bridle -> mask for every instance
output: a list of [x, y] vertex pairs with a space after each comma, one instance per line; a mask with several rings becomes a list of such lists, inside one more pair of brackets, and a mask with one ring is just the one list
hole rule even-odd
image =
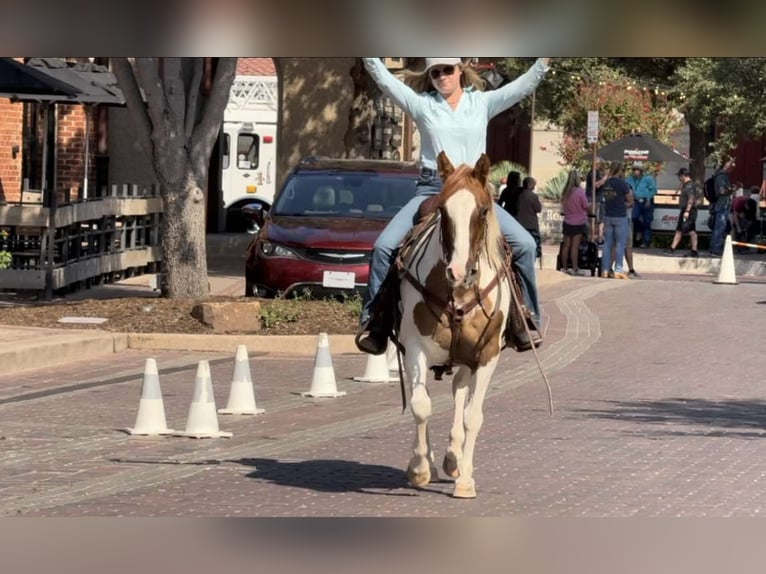
[[[443, 319], [446, 314], [447, 326], [452, 334], [448, 362], [435, 373], [438, 381], [443, 373], [450, 374], [456, 358], [459, 335], [464, 323], [464, 319], [478, 306], [488, 320], [487, 327], [500, 308], [501, 302], [499, 297], [491, 309], [486, 305], [489, 295], [497, 288], [504, 277], [510, 281], [511, 252], [506, 246], [500, 268], [496, 270], [490, 282], [482, 289], [480, 286], [481, 268], [471, 288], [472, 294], [470, 298], [460, 296], [461, 303], [457, 303], [456, 294], [458, 287], [446, 285], [445, 293], [437, 292], [428, 288], [422, 279], [413, 274], [412, 269], [417, 269], [425, 254], [426, 247], [438, 227], [444, 224], [444, 218], [448, 217], [445, 210], [441, 207], [421, 224], [422, 228], [416, 230], [413, 234], [417, 239], [407, 263], [398, 258], [397, 262], [401, 276], [405, 279], [419, 292], [429, 311], [440, 324], [444, 324]], [[481, 253], [487, 239], [488, 211], [483, 218], [483, 227], [481, 239], [476, 242], [469, 257], [480, 265]], [[452, 246], [446, 244], [442, 233], [441, 244], [443, 262], [449, 262]], [[478, 340], [472, 352], [478, 352]]]

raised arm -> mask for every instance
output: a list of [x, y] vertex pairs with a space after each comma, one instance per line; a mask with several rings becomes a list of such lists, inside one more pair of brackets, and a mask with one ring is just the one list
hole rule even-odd
[[484, 93], [487, 99], [488, 111], [488, 117], [491, 118], [495, 116], [514, 105], [532, 93], [543, 79], [548, 69], [548, 58], [539, 58], [533, 66], [524, 74], [520, 76], [512, 82], [496, 90], [491, 91]]
[[363, 58], [364, 65], [370, 75], [382, 91], [388, 97], [407, 114], [416, 120], [422, 106], [422, 100], [420, 96], [402, 81], [398, 79], [390, 72], [379, 58]]

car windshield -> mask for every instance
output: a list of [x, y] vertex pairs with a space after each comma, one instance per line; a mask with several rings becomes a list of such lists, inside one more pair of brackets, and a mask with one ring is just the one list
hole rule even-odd
[[391, 219], [413, 196], [415, 192], [416, 176], [370, 172], [363, 173], [300, 173], [292, 176], [277, 197], [272, 211], [272, 215], [293, 216], [307, 216], [352, 217], [378, 219]]

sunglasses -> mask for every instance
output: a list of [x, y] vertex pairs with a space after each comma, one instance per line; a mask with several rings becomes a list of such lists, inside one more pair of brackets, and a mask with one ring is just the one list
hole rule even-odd
[[429, 72], [431, 79], [437, 79], [442, 75], [446, 76], [450, 76], [454, 74], [456, 66], [452, 65], [445, 66], [436, 68], [432, 68]]

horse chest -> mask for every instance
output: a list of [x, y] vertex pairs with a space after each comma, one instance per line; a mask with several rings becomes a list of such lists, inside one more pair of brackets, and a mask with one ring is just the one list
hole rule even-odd
[[[421, 336], [430, 337], [441, 348], [450, 353], [450, 358], [454, 363], [466, 365], [473, 370], [488, 363], [491, 359], [499, 354], [502, 330], [505, 325], [505, 314], [501, 311], [493, 312], [495, 301], [488, 300], [483, 302], [484, 308], [480, 305], [473, 306], [458, 322], [451, 306], [443, 301], [428, 300], [418, 302], [414, 307], [414, 322]], [[437, 294], [444, 275], [443, 265], [436, 265], [429, 274], [425, 286], [428, 291]], [[455, 307], [459, 310], [463, 306], [459, 304]]]

